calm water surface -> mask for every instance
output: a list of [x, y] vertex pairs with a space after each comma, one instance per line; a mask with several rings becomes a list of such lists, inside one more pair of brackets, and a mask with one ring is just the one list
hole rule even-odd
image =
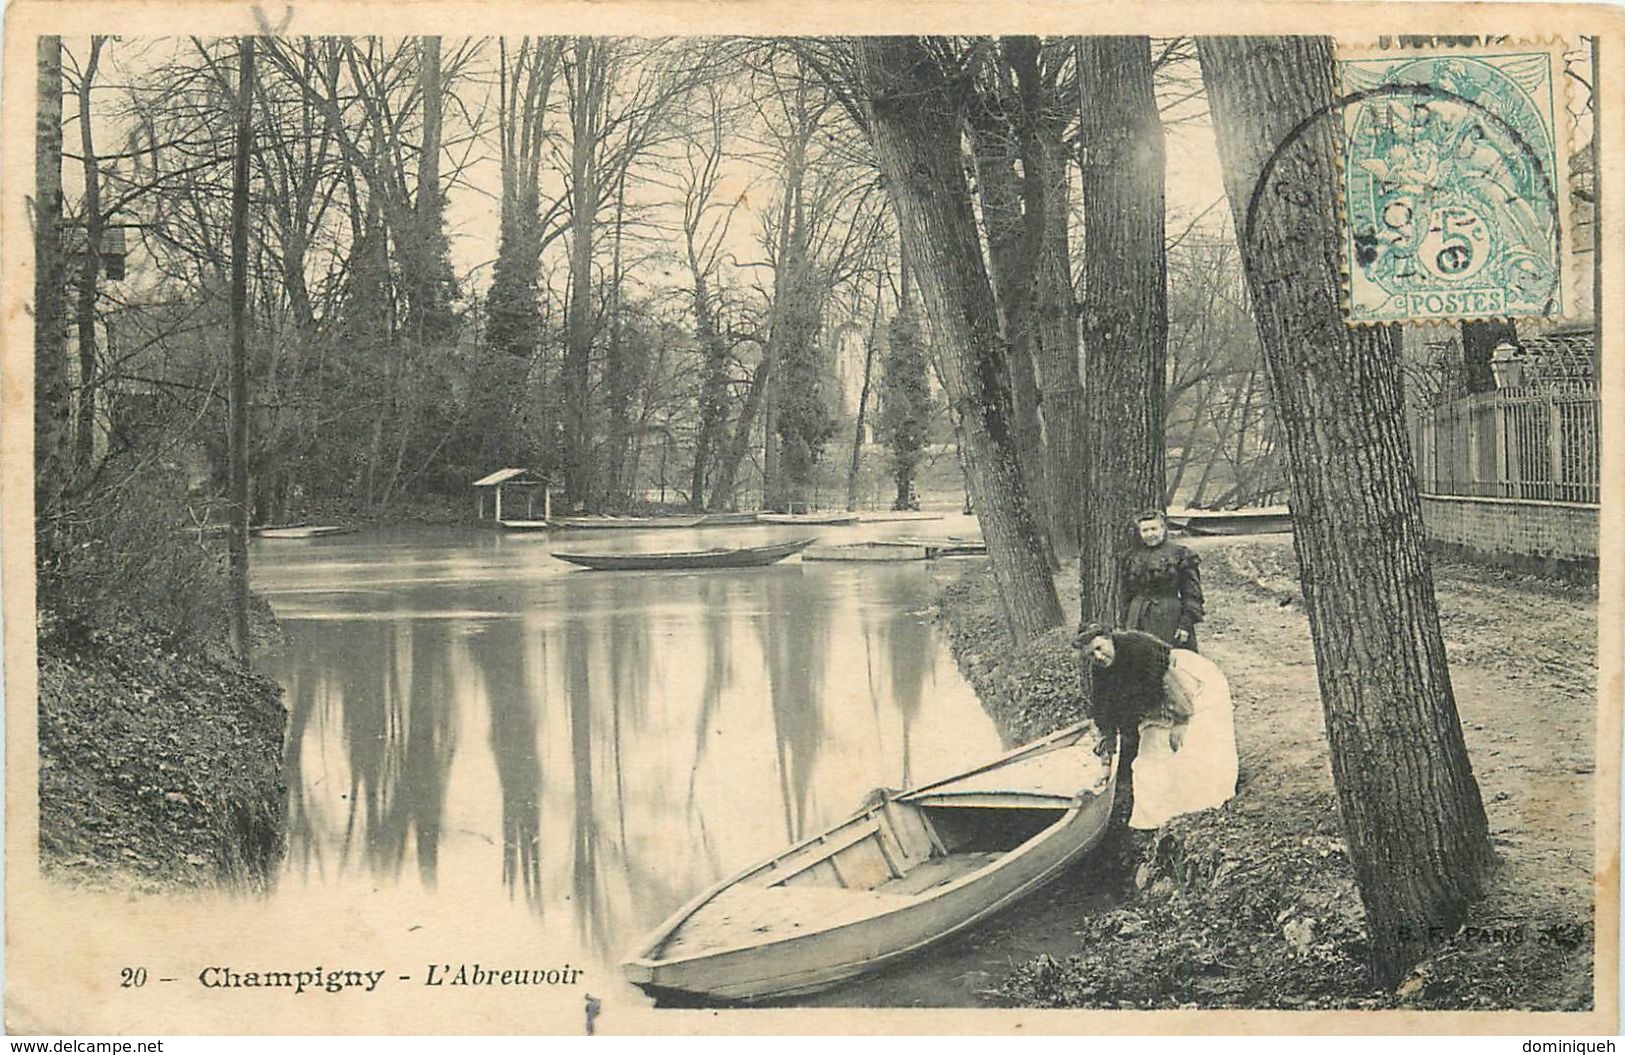
[[[510, 535], [463, 529], [374, 532], [323, 540], [264, 540], [255, 545], [255, 584], [281, 619], [287, 643], [257, 664], [283, 685], [290, 710], [287, 762], [289, 842], [286, 866], [274, 897], [297, 897], [314, 906], [377, 895], [410, 904], [456, 897], [466, 910], [507, 915], [553, 940], [566, 933], [577, 962], [597, 963], [601, 990], [612, 988], [613, 965], [639, 935], [716, 880], [850, 813], [869, 789], [928, 781], [998, 752], [1002, 744], [925, 612], [938, 578], [958, 573], [951, 563], [877, 565], [800, 562], [737, 571], [593, 573], [552, 560], [549, 548], [646, 550], [758, 544], [821, 532], [817, 529], [750, 528]], [[967, 529], [956, 520], [821, 529], [825, 542]]]

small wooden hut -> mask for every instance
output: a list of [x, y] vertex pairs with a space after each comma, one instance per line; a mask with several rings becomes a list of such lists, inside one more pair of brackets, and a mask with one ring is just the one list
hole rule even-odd
[[477, 518], [480, 523], [511, 530], [538, 530], [548, 528], [551, 515], [552, 488], [549, 481], [524, 468], [504, 468], [473, 482], [477, 497]]

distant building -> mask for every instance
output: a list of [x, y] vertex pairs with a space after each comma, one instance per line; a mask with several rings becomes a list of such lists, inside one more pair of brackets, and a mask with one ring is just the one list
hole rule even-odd
[[473, 482], [477, 498], [476, 520], [493, 526], [512, 527], [544, 526], [551, 518], [551, 503], [553, 490], [550, 481], [525, 468], [504, 468]]

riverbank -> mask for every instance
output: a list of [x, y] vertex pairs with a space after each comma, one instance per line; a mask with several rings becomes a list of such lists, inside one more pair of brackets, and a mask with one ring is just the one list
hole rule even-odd
[[[1199, 539], [1210, 616], [1202, 629], [1203, 651], [1226, 671], [1232, 686], [1241, 772], [1236, 799], [1219, 810], [1177, 819], [1146, 841], [1124, 884], [1129, 896], [1107, 911], [1053, 921], [1077, 935], [1069, 957], [1041, 956], [1019, 965], [998, 984], [1001, 1001], [1020, 1006], [1119, 1008], [1452, 1008], [1582, 1009], [1590, 1007], [1592, 984], [1592, 776], [1594, 757], [1596, 600], [1593, 591], [1463, 565], [1436, 566], [1437, 592], [1459, 711], [1501, 863], [1465, 928], [1393, 991], [1373, 989], [1364, 978], [1364, 918], [1343, 844], [1325, 741], [1309, 630], [1297, 589], [1290, 538]], [[980, 571], [945, 589], [940, 618], [961, 667], [1008, 740], [1028, 739], [1082, 716], [1068, 630], [1057, 631], [1016, 653], [1005, 638], [990, 574]], [[1062, 572], [1066, 609], [1077, 612], [1075, 569]]]
[[279, 687], [222, 656], [182, 645], [124, 615], [72, 630], [56, 625], [49, 615], [42, 615], [39, 650], [39, 849], [42, 871], [53, 880], [118, 891], [160, 891], [221, 885], [258, 886], [268, 878], [280, 860], [284, 843], [282, 755], [285, 716]]

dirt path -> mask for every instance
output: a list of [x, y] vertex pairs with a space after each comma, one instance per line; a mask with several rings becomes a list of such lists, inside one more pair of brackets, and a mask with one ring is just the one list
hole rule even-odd
[[[1436, 567], [1436, 592], [1458, 710], [1496, 844], [1515, 887], [1540, 896], [1589, 899], [1593, 832], [1591, 820], [1595, 754], [1596, 598], [1562, 585], [1506, 578], [1464, 564]], [[1255, 790], [1299, 784], [1310, 773], [1329, 791], [1330, 773], [1307, 618], [1293, 582], [1290, 538], [1282, 536], [1263, 541], [1197, 540], [1213, 589], [1204, 650], [1226, 671], [1236, 696], [1238, 739], [1246, 780], [1261, 782]]]
[[[1392, 993], [1371, 989], [1366, 979], [1364, 922], [1338, 819], [1308, 623], [1298, 591], [1290, 536], [1197, 539], [1210, 613], [1202, 628], [1202, 650], [1225, 670], [1232, 688], [1241, 771], [1236, 798], [1221, 809], [1175, 819], [1146, 847], [1136, 892], [1077, 911], [1058, 904], [1047, 916], [1052, 931], [1036, 955], [1031, 937], [1002, 944], [994, 920], [978, 950], [987, 961], [1006, 954], [1015, 966], [994, 1002], [1067, 1007], [1248, 1007], [1585, 1008], [1591, 1004], [1592, 802], [1595, 749], [1596, 601], [1592, 591], [1460, 565], [1435, 566], [1437, 596], [1459, 713], [1501, 864], [1466, 927]], [[987, 584], [943, 599], [943, 618], [958, 655], [996, 716], [1022, 733], [1041, 732], [1068, 716], [1058, 688], [1021, 670], [1066, 665], [1060, 635], [1032, 657], [997, 646], [996, 598]], [[1075, 591], [1075, 573], [1063, 572], [1060, 582]], [[1075, 612], [1075, 592], [1063, 600]]]

